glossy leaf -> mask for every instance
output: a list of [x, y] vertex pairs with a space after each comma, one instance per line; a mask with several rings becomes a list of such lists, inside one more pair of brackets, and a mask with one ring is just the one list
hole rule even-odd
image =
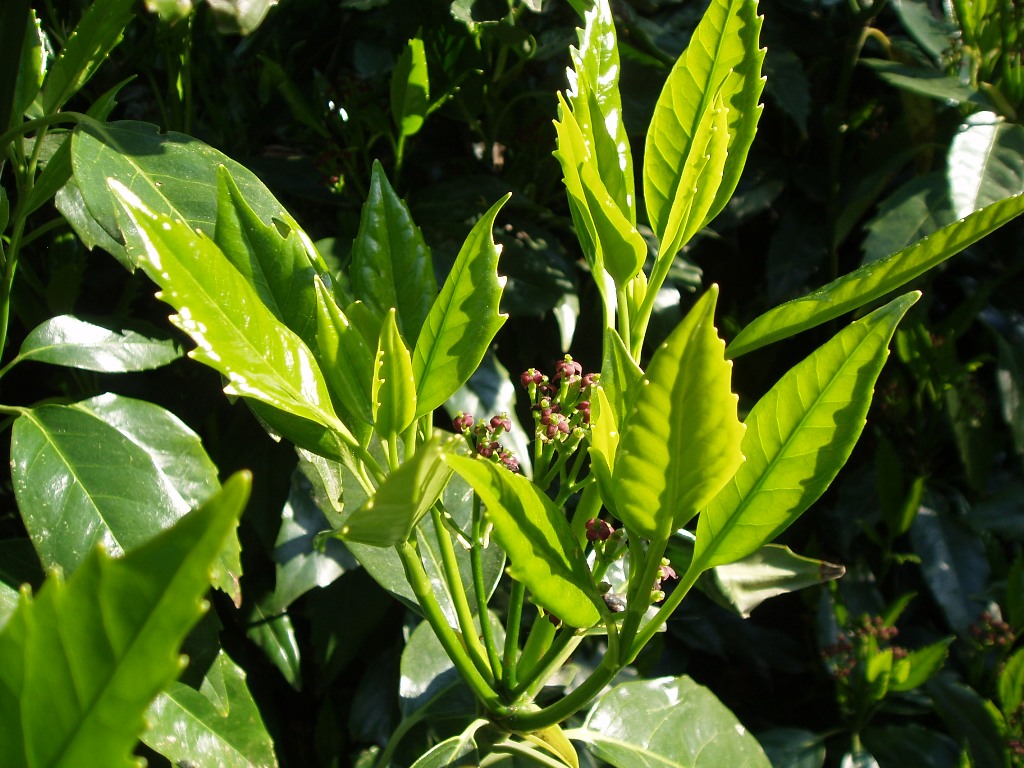
[[301, 667], [301, 652], [292, 622], [288, 613], [273, 614], [266, 611], [262, 605], [255, 605], [252, 610], [246, 633], [247, 637], [261, 649], [269, 662], [275, 666], [289, 684], [296, 690], [300, 690], [302, 686]]
[[718, 214], [732, 195], [742, 171], [761, 111], [758, 101], [764, 84], [760, 71], [765, 52], [757, 47], [761, 23], [753, 0], [713, 0], [693, 34], [688, 47], [675, 64], [659, 97], [647, 136], [644, 163], [644, 195], [652, 227], [663, 245], [672, 238], [667, 237], [672, 210], [680, 205], [678, 196], [691, 194], [691, 188], [681, 184], [687, 169], [699, 165], [706, 145], [695, 141], [718, 109], [724, 109], [728, 138], [725, 150], [728, 156], [718, 176], [699, 179], [716, 187], [713, 201], [700, 221], [695, 219], [689, 227], [696, 231]]
[[18, 362], [31, 360], [70, 367], [108, 373], [149, 370], [168, 364], [182, 355], [173, 340], [151, 338], [130, 330], [118, 332], [80, 319], [71, 315], [61, 315], [47, 320], [30, 332], [22, 344], [17, 358]]
[[23, 519], [43, 564], [70, 572], [76, 568], [94, 546], [100, 542], [112, 554], [120, 554], [148, 541], [218, 489], [217, 474], [195, 434], [168, 412], [151, 403], [109, 395], [71, 405], [44, 405], [28, 411], [15, 421], [12, 431], [12, 480]]
[[566, 735], [575, 740], [583, 741], [598, 758], [617, 768], [716, 768], [720, 766], [742, 766], [746, 768], [770, 768], [770, 763], [754, 737], [747, 732], [732, 713], [707, 689], [685, 676], [676, 678], [660, 678], [626, 683], [616, 686], [598, 700], [589, 713], [582, 728], [570, 730]]
[[226, 259], [213, 242], [200, 233], [194, 233], [184, 224], [149, 209], [128, 189], [112, 179], [111, 185], [123, 207], [123, 227], [129, 251], [161, 290], [157, 296], [178, 310], [171, 321], [198, 344], [189, 356], [221, 372], [228, 380], [225, 393], [255, 399], [275, 408], [330, 429], [344, 430], [334, 413], [323, 377], [309, 348], [268, 310], [249, 283]]
[[864, 266], [803, 297], [785, 303], [761, 315], [745, 327], [728, 346], [727, 355], [733, 358], [828, 321], [867, 304], [898, 288], [971, 245], [1024, 212], [1024, 194], [993, 204], [937, 231], [928, 237], [886, 258]]
[[417, 759], [410, 768], [454, 768], [458, 766], [464, 766], [468, 768], [479, 765], [480, 757], [475, 737], [476, 732], [490, 723], [485, 719], [476, 719], [469, 724], [461, 734], [449, 738], [441, 742]]
[[628, 134], [624, 124], [619, 86], [620, 63], [614, 21], [609, 0], [597, 0], [584, 15], [584, 27], [578, 30], [578, 47], [569, 48], [574, 68], [568, 70], [569, 86], [567, 97], [573, 116], [591, 153], [588, 163], [582, 156], [575, 160], [593, 169], [614, 205], [629, 225], [636, 225], [634, 177]]
[[476, 705], [472, 694], [464, 684], [458, 672], [428, 623], [422, 621], [413, 631], [402, 652], [398, 690], [400, 706], [403, 717], [409, 717], [416, 713], [418, 718], [424, 715], [436, 720], [443, 718], [468, 717], [476, 713]]
[[879, 202], [877, 214], [865, 225], [867, 236], [863, 243], [863, 263], [877, 262], [907, 247], [956, 220], [951, 202], [945, 174], [937, 170], [911, 179]]
[[1024, 127], [1018, 124], [1005, 122], [993, 112], [978, 112], [969, 116], [960, 127], [950, 143], [947, 158], [947, 174], [949, 193], [957, 218], [966, 216], [981, 208], [1024, 191]]
[[745, 429], [736, 416], [737, 398], [731, 391], [731, 364], [723, 358], [724, 345], [713, 324], [718, 290], [712, 286], [654, 354], [647, 372], [637, 385], [638, 393], [630, 414], [625, 419], [614, 468], [613, 481], [617, 514], [629, 530], [648, 538], [664, 539], [691, 519], [730, 478], [744, 459], [739, 446]]
[[647, 245], [643, 238], [611, 198], [591, 164], [585, 162], [579, 169], [582, 187], [587, 207], [593, 221], [605, 268], [618, 285], [623, 285], [639, 273], [647, 258]]
[[416, 450], [413, 456], [405, 461], [387, 477], [371, 498], [352, 512], [334, 533], [340, 539], [381, 547], [388, 547], [408, 540], [417, 524], [440, 497], [452, 473], [451, 468], [442, 461], [442, 444], [438, 436]]
[[1000, 713], [991, 702], [984, 699], [975, 691], [965, 685], [938, 677], [928, 685], [926, 691], [930, 695], [934, 710], [944, 722], [950, 734], [961, 744], [966, 742], [970, 755], [970, 765], [976, 768], [1007, 768], [1011, 765], [1006, 744], [1006, 726]]
[[509, 574], [527, 587], [534, 602], [570, 626], [584, 628], [592, 626], [600, 620], [603, 603], [595, 588], [586, 561], [562, 511], [531, 481], [485, 460], [449, 455], [444, 458], [456, 472], [469, 482], [486, 507], [487, 518], [494, 527], [493, 536], [510, 558]]
[[771, 597], [822, 584], [842, 577], [846, 571], [846, 567], [799, 555], [783, 545], [767, 544], [749, 555], [737, 561], [714, 568], [712, 572], [714, 583], [731, 605], [744, 617], [749, 617], [751, 611], [763, 602]]
[[429, 78], [423, 39], [414, 38], [409, 40], [393, 72], [390, 87], [391, 115], [402, 137], [416, 134], [422, 126], [429, 106]]
[[198, 690], [180, 682], [174, 682], [159, 695], [149, 708], [146, 715], [148, 726], [142, 741], [175, 763], [198, 765], [215, 765], [221, 768], [276, 768], [277, 763], [271, 738], [261, 720], [260, 712], [247, 687], [245, 672], [221, 650]]
[[88, 122], [77, 125], [72, 143], [72, 162], [74, 178], [90, 216], [115, 242], [121, 239], [118, 217], [120, 206], [107, 183], [108, 177], [117, 180], [152, 211], [185, 221], [192, 228], [208, 234], [215, 232], [218, 206], [218, 166], [225, 166], [247, 204], [263, 222], [279, 221], [298, 234], [319, 274], [329, 280], [329, 270], [292, 217], [253, 173], [243, 166], [195, 138], [176, 132], [161, 133], [156, 125], [133, 121], [119, 121], [111, 123]]
[[109, 0], [101, 3], [93, 3], [87, 9], [50, 67], [35, 104], [29, 111], [33, 118], [56, 112], [83, 87], [104, 62], [107, 56], [122, 39], [124, 29], [134, 17], [134, 3], [130, 0]]
[[863, 428], [874, 385], [888, 355], [888, 345], [898, 323], [920, 294], [905, 295], [849, 326], [791, 370], [755, 405], [745, 420], [747, 430], [741, 446], [746, 460], [698, 519], [696, 549], [690, 569], [701, 571], [746, 557], [780, 534], [822, 494], [846, 461]]
[[393, 308], [386, 314], [374, 363], [374, 373], [371, 390], [371, 403], [375, 429], [382, 438], [400, 434], [410, 426], [417, 414], [416, 399], [416, 388], [411, 357], [397, 326], [396, 312]]
[[[352, 324], [338, 305], [328, 287], [317, 277], [314, 281], [317, 302], [316, 313], [317, 330], [316, 341], [321, 367], [327, 383], [336, 402], [340, 402], [347, 412], [364, 424], [373, 424], [372, 383], [374, 375], [374, 351], [366, 343], [362, 335]], [[356, 429], [355, 424], [349, 424], [350, 429]]]
[[252, 286], [263, 303], [275, 317], [297, 334], [308, 346], [314, 347], [316, 338], [316, 302], [314, 278], [318, 276], [304, 244], [294, 229], [283, 235], [273, 223], [264, 222], [249, 205], [226, 166], [217, 166], [218, 195], [217, 214], [213, 240], [227, 258]]
[[131, 753], [143, 728], [145, 707], [180, 673], [179, 646], [203, 612], [202, 598], [209, 586], [209, 570], [233, 530], [248, 497], [250, 478], [246, 473], [232, 477], [219, 494], [156, 539], [115, 561], [96, 548], [67, 582], [53, 576], [32, 599], [26, 594], [0, 635], [0, 715], [3, 719], [5, 738], [0, 746], [0, 763], [11, 768], [99, 765], [114, 767], [136, 765]]
[[413, 355], [413, 367], [417, 391], [416, 418], [429, 413], [442, 404], [465, 383], [480, 364], [495, 335], [507, 317], [498, 310], [505, 279], [497, 275], [497, 263], [501, 248], [493, 243], [492, 232], [497, 214], [507, 200], [506, 196], [493, 205], [474, 226], [466, 239], [417, 339]]
[[[868, 67], [888, 84], [907, 92], [937, 100], [947, 105], [953, 103], [979, 106], [983, 108], [991, 108], [991, 102], [983, 93], [938, 69], [906, 66], [895, 61], [867, 58], [860, 58], [857, 63]], [[910, 3], [900, 3], [901, 7], [907, 7]]]
[[379, 162], [374, 162], [367, 200], [363, 207], [359, 230], [352, 247], [351, 264], [348, 272], [356, 298], [381, 319], [392, 308], [397, 309], [399, 329], [411, 345], [416, 340], [437, 296], [437, 287], [431, 254], [406, 205], [391, 187]]

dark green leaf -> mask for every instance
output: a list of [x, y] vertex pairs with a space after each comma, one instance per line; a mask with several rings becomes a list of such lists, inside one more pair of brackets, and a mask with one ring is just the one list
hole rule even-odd
[[625, 418], [613, 471], [616, 513], [629, 530], [651, 539], [666, 539], [671, 531], [684, 525], [720, 490], [744, 459], [740, 449], [744, 428], [736, 416], [737, 398], [731, 391], [731, 364], [723, 358], [724, 345], [714, 325], [714, 312], [718, 293], [717, 286], [711, 287], [655, 353], [645, 375], [637, 385], [638, 393], [629, 416]]
[[938, 678], [927, 685], [927, 693], [931, 696], [934, 709], [944, 722], [950, 734], [961, 742], [966, 741], [970, 752], [971, 764], [974, 768], [1010, 768], [1011, 764], [1006, 743], [1006, 725], [1001, 715], [992, 703], [982, 698], [972, 689], [962, 684]]
[[134, 0], [108, 0], [91, 4], [86, 11], [50, 68], [36, 102], [30, 112], [34, 118], [58, 111], [93, 75], [104, 62], [108, 54], [121, 40], [124, 29], [134, 17]]
[[404, 201], [393, 190], [379, 162], [374, 162], [368, 196], [362, 210], [359, 231], [352, 247], [351, 264], [348, 272], [356, 297], [381, 319], [392, 308], [397, 309], [399, 329], [411, 345], [416, 340], [437, 296], [437, 286], [430, 252]]
[[755, 405], [745, 421], [747, 429], [741, 446], [746, 460], [698, 519], [696, 550], [691, 568], [703, 569], [739, 560], [769, 542], [791, 524], [822, 494], [846, 461], [861, 432], [877, 378], [887, 358], [889, 342], [900, 319], [921, 294], [907, 294], [849, 326], [791, 370]]
[[820, 324], [865, 305], [896, 289], [967, 247], [1024, 212], [1024, 194], [990, 205], [962, 220], [949, 225], [918, 242], [886, 258], [860, 268], [805, 296], [783, 304], [761, 315], [744, 328], [728, 346], [728, 357], [733, 358]]
[[463, 766], [467, 768], [480, 765], [480, 756], [477, 751], [477, 744], [475, 738], [476, 732], [490, 723], [485, 719], [478, 719], [471, 722], [461, 734], [452, 737], [438, 744], [423, 755], [413, 764], [410, 768], [453, 768]]
[[723, 766], [742, 766], [746, 768], [771, 768], [766, 756], [754, 737], [747, 732], [732, 713], [707, 689], [685, 676], [676, 678], [660, 678], [617, 685], [598, 700], [588, 715], [582, 728], [567, 731], [569, 738], [585, 742], [597, 757], [618, 768], [719, 768]]
[[867, 235], [863, 244], [863, 263], [876, 262], [911, 245], [957, 219], [950, 201], [945, 175], [938, 170], [912, 179], [898, 188], [878, 204], [878, 212], [866, 225]]
[[[15, 120], [20, 120], [24, 109], [19, 95], [20, 81], [29, 79], [29, 74], [21, 71], [25, 61], [24, 50], [27, 29], [34, 24], [34, 15], [29, 0], [10, 0], [0, 5], [0, 72], [5, 73], [0, 79], [0, 133], [5, 132]], [[6, 156], [7, 146], [0, 146], [0, 152]]]
[[259, 710], [247, 688], [245, 672], [221, 650], [198, 690], [179, 682], [172, 683], [150, 706], [146, 715], [148, 726], [142, 740], [159, 753], [177, 763], [224, 768], [276, 768], [277, 764], [272, 741], [261, 720]]
[[0, 748], [0, 763], [11, 768], [101, 765], [112, 768], [137, 765], [130, 755], [144, 727], [144, 711], [157, 694], [180, 673], [179, 646], [202, 613], [202, 597], [209, 587], [209, 571], [233, 530], [249, 495], [250, 477], [242, 473], [229, 480], [219, 494], [156, 539], [115, 561], [95, 548], [67, 583], [53, 576], [32, 600], [26, 595], [0, 635], [0, 711], [6, 736]]
[[866, 58], [862, 58], [857, 62], [867, 66], [888, 84], [910, 93], [938, 100], [946, 104], [950, 103], [974, 105], [991, 108], [990, 100], [974, 88], [939, 70], [907, 66], [894, 61]]
[[416, 134], [421, 128], [429, 106], [429, 77], [423, 40], [418, 37], [409, 40], [392, 74], [390, 93], [392, 118], [401, 136], [409, 136]]
[[42, 171], [36, 179], [30, 191], [24, 198], [21, 205], [22, 215], [26, 216], [47, 204], [68, 181], [72, 174], [71, 159], [71, 132], [53, 131], [44, 138], [44, 144], [59, 142], [42, 165]]
[[869, 727], [863, 734], [864, 744], [879, 761], [881, 766], [913, 766], [917, 768], [961, 768], [959, 745], [948, 734], [913, 724], [903, 726]]
[[171, 339], [153, 339], [129, 330], [118, 332], [84, 321], [69, 314], [51, 318], [31, 331], [22, 344], [17, 359], [21, 361], [31, 360], [101, 372], [121, 372], [149, 370], [168, 364], [181, 356], [181, 351]]
[[57, 566], [69, 572], [76, 568], [92, 548], [101, 543], [114, 555], [129, 550], [152, 538], [217, 489], [216, 471], [202, 450], [198, 437], [175, 417], [154, 404], [109, 395], [72, 405], [45, 405], [26, 412], [15, 421], [12, 431], [12, 479], [23, 519], [43, 563], [49, 567]]
[[964, 217], [990, 204], [1024, 192], [1024, 126], [1006, 122], [992, 112], [979, 112], [967, 117], [950, 144], [947, 157], [947, 175], [951, 200], [957, 217]]
[[421, 715], [428, 712], [431, 718], [455, 717], [470, 717], [476, 712], [476, 706], [472, 694], [462, 681], [456, 669], [428, 623], [422, 621], [413, 632], [402, 652], [399, 686], [400, 706], [404, 717], [409, 717], [418, 711]]
[[826, 755], [823, 737], [807, 730], [795, 728], [775, 728], [765, 732], [759, 732], [757, 738], [774, 768], [822, 768]]
[[497, 264], [500, 251], [493, 242], [492, 231], [497, 214], [507, 200], [506, 196], [493, 205], [474, 226], [467, 237], [445, 282], [430, 311], [415, 344], [413, 366], [417, 389], [416, 418], [431, 412], [442, 404], [467, 381], [480, 364], [495, 335], [507, 317], [498, 311], [504, 279], [497, 276]]
[[529, 479], [482, 459], [449, 455], [444, 458], [457, 473], [470, 483], [486, 507], [487, 517], [494, 527], [493, 535], [510, 559], [508, 573], [527, 587], [534, 602], [570, 626], [587, 628], [600, 621], [603, 603], [595, 588], [587, 563], [562, 511]]
[[269, 661], [280, 671], [286, 681], [296, 690], [300, 690], [302, 686], [301, 673], [301, 655], [291, 618], [287, 613], [273, 615], [264, 610], [261, 605], [255, 605], [250, 615], [250, 621], [246, 634], [264, 653]]

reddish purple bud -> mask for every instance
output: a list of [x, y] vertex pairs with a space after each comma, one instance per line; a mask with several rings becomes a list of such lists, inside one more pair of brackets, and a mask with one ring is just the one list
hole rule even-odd
[[511, 421], [507, 414], [503, 413], [502, 415], [492, 417], [489, 422], [491, 429], [496, 431], [500, 429], [506, 432], [511, 432]]
[[528, 386], [531, 384], [538, 385], [542, 383], [543, 379], [543, 375], [536, 368], [531, 368], [521, 374], [521, 382], [524, 387]]
[[496, 452], [501, 450], [501, 445], [496, 442], [478, 444], [477, 453], [484, 458], [491, 458]]
[[614, 532], [613, 528], [608, 522], [598, 518], [594, 518], [587, 521], [585, 525], [586, 529], [586, 537], [588, 541], [605, 541], [609, 539]]
[[594, 385], [599, 379], [599, 374], [593, 373], [588, 373], [583, 375], [581, 382], [581, 387], [585, 389]]
[[591, 402], [585, 400], [578, 403], [575, 409], [582, 414], [582, 423], [589, 425], [591, 418]]
[[556, 381], [562, 378], [567, 378], [575, 375], [578, 376], [582, 374], [582, 366], [573, 360], [570, 355], [566, 355], [563, 359], [555, 363], [555, 369], [556, 373], [554, 377]]
[[456, 431], [462, 432], [468, 430], [474, 424], [474, 419], [472, 415], [468, 413], [459, 412], [453, 421], [453, 426]]
[[514, 473], [518, 473], [520, 471], [520, 467], [518, 459], [508, 451], [503, 451], [498, 457], [505, 468]]

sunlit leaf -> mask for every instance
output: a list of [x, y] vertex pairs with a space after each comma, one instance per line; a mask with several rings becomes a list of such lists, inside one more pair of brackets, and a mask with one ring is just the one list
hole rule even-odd
[[499, 303], [505, 280], [496, 274], [500, 248], [493, 243], [492, 231], [497, 214], [507, 200], [506, 196], [493, 205], [474, 226], [466, 239], [417, 339], [413, 355], [413, 369], [417, 387], [416, 417], [431, 413], [466, 382], [479, 365], [498, 330], [503, 324], [507, 316], [499, 312]]
[[691, 189], [681, 186], [687, 168], [699, 163], [705, 146], [694, 143], [699, 133], [707, 130], [707, 122], [715, 113], [717, 99], [725, 111], [728, 156], [719, 176], [699, 181], [715, 186], [714, 198], [703, 217], [689, 228], [698, 229], [717, 215], [735, 190], [754, 136], [761, 109], [758, 102], [764, 83], [760, 70], [764, 55], [757, 42], [761, 23], [754, 0], [713, 0], [694, 32], [688, 47], [673, 68], [658, 100], [647, 136], [644, 160], [644, 195], [652, 228], [664, 244], [672, 209], [679, 206], [678, 197], [692, 194]]
[[685, 676], [676, 678], [659, 678], [617, 685], [599, 699], [589, 713], [582, 727], [565, 732], [569, 738], [583, 742], [600, 759], [617, 768], [711, 768], [721, 766], [742, 766], [746, 768], [770, 768], [770, 763], [754, 737], [744, 729], [733, 714], [707, 689]]
[[14, 768], [98, 765], [127, 768], [137, 763], [130, 755], [143, 728], [145, 707], [181, 672], [178, 650], [187, 633], [202, 615], [202, 597], [209, 587], [209, 571], [238, 520], [249, 494], [250, 477], [245, 473], [231, 478], [217, 496], [149, 543], [115, 561], [96, 548], [67, 582], [52, 576], [33, 599], [26, 593], [0, 635], [0, 715], [3, 719], [5, 739], [0, 743], [0, 764]]
[[746, 460], [698, 518], [696, 550], [690, 568], [696, 572], [744, 558], [775, 538], [821, 495], [845, 463], [862, 431], [876, 380], [888, 356], [888, 344], [901, 318], [921, 294], [913, 293], [901, 297], [846, 328], [783, 376], [746, 416], [742, 448]]
[[761, 315], [745, 327], [728, 346], [727, 355], [733, 358], [818, 325], [869, 303], [900, 287], [950, 257], [958, 253], [1024, 212], [1024, 194], [991, 205], [939, 230], [928, 237], [888, 257], [866, 265], [805, 296], [785, 303]]
[[188, 355], [227, 376], [226, 393], [252, 398], [280, 410], [330, 429], [344, 430], [333, 411], [325, 382], [312, 354], [299, 337], [270, 313], [247, 280], [233, 267], [210, 239], [189, 229], [185, 224], [149, 210], [133, 193], [113, 179], [110, 183], [123, 207], [123, 227], [129, 250], [161, 290], [158, 296], [179, 311], [170, 320], [198, 344]]
[[508, 573], [527, 587], [534, 602], [570, 626], [584, 628], [592, 626], [600, 620], [603, 603], [595, 588], [586, 561], [562, 511], [530, 480], [485, 460], [450, 455], [444, 460], [471, 485], [485, 505], [487, 517], [494, 527], [493, 536], [510, 558]]
[[957, 217], [964, 217], [990, 204], [1024, 192], [1024, 127], [1015, 123], [1008, 123], [992, 112], [976, 112], [968, 117], [960, 127], [950, 143], [947, 158], [947, 175], [950, 197]]
[[625, 418], [614, 469], [613, 482], [617, 514], [629, 530], [649, 538], [667, 539], [670, 531], [683, 526], [721, 488], [744, 459], [739, 447], [744, 428], [737, 418], [737, 397], [731, 391], [731, 364], [723, 358], [724, 345], [713, 325], [718, 286], [711, 287], [655, 353], [645, 375], [637, 385], [638, 393], [630, 415]]
[[182, 355], [173, 340], [151, 338], [130, 330], [116, 331], [91, 323], [70, 315], [61, 315], [47, 320], [30, 332], [23, 342], [18, 355], [17, 361], [30, 360], [101, 372], [122, 372], [147, 370], [166, 365]]
[[399, 332], [396, 320], [396, 311], [392, 308], [385, 317], [375, 359], [371, 393], [371, 406], [376, 430], [383, 438], [403, 433], [413, 421], [416, 414], [416, 393], [411, 356]]
[[390, 93], [392, 118], [401, 135], [410, 136], [418, 132], [422, 126], [429, 104], [429, 77], [423, 40], [419, 38], [412, 38], [408, 42], [392, 74]]
[[247, 687], [245, 672], [221, 650], [198, 690], [180, 682], [174, 682], [157, 697], [146, 713], [148, 727], [143, 735], [143, 741], [162, 755], [178, 763], [189, 763], [193, 765], [215, 765], [221, 768], [276, 768], [277, 763], [271, 738], [261, 720], [260, 712]]

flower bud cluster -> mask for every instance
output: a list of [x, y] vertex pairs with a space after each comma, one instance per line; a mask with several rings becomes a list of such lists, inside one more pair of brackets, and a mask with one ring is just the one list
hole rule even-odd
[[982, 647], [1007, 648], [1011, 646], [1017, 638], [1008, 623], [990, 611], [985, 611], [978, 622], [970, 625], [969, 630], [972, 637]]
[[833, 677], [838, 680], [848, 678], [862, 661], [866, 662], [870, 653], [891, 648], [894, 661], [901, 659], [907, 655], [907, 650], [903, 646], [892, 645], [892, 641], [898, 637], [900, 631], [894, 626], [886, 626], [883, 617], [864, 614], [854, 627], [838, 634], [834, 643], [822, 649], [821, 654]]
[[535, 368], [531, 368], [521, 374], [520, 381], [528, 391], [535, 422], [536, 438], [544, 442], [579, 444], [589, 428], [591, 415], [590, 395], [592, 386], [599, 381], [599, 374], [583, 373], [582, 366], [568, 355], [555, 363], [553, 376], [548, 377]]
[[493, 416], [488, 420], [475, 421], [471, 413], [459, 412], [453, 420], [453, 428], [465, 436], [474, 454], [494, 461], [510, 471], [518, 473], [520, 468], [518, 459], [499, 442], [495, 438], [511, 430], [511, 420], [507, 413]]
[[677, 579], [678, 575], [671, 566], [668, 558], [662, 558], [660, 566], [657, 573], [657, 577], [652, 587], [651, 599], [653, 603], [661, 602], [665, 599], [666, 595], [663, 589], [663, 582]]

